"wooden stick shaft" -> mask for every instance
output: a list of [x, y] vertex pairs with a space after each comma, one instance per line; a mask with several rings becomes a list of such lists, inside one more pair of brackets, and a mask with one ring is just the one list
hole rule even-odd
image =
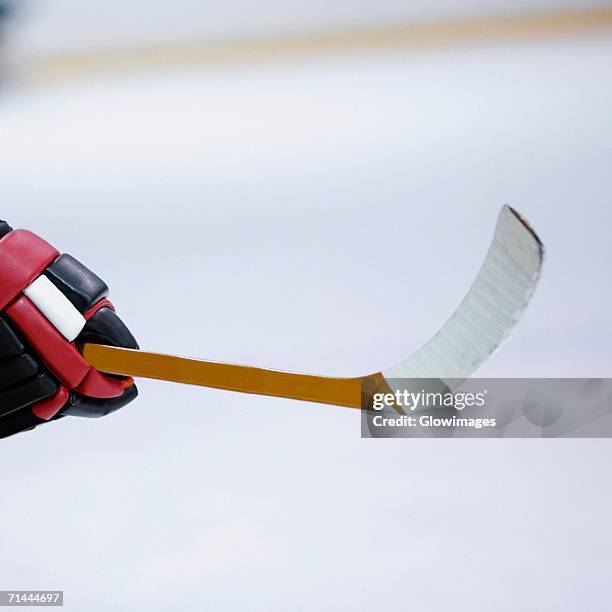
[[90, 365], [105, 373], [155, 379], [235, 391], [288, 398], [355, 408], [361, 408], [361, 391], [364, 378], [338, 378], [289, 373], [247, 366], [227, 364], [135, 350], [91, 344], [84, 344], [83, 355]]

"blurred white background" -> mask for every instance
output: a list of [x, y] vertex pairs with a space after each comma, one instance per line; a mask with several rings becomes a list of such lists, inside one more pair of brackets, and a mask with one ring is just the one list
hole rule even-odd
[[[8, 79], [0, 93], [0, 217], [38, 232], [97, 271], [111, 286], [111, 297], [144, 348], [298, 371], [343, 375], [367, 373], [395, 363], [429, 339], [459, 303], [486, 252], [500, 205], [510, 203], [531, 221], [547, 247], [546, 269], [533, 302], [509, 343], [479, 372], [483, 376], [609, 376], [611, 371], [612, 137], [612, 37], [604, 31], [591, 35], [435, 50], [255, 63], [91, 79], [29, 89]], [[611, 537], [610, 445], [608, 440], [360, 440], [358, 415], [343, 409], [144, 381], [137, 403], [103, 420], [68, 419], [1, 442], [0, 589], [65, 589], [68, 610], [556, 610], [607, 610]], [[534, 7], [527, 2], [359, 3], [349, 0], [321, 3], [86, 3], [37, 1], [18, 12], [5, 40], [18, 73], [21, 58], [69, 50], [386, 23], [509, 13]], [[586, 6], [584, 2], [540, 2], [539, 10]]]
[[422, 1], [402, 2], [395, 0], [379, 0], [375, 2], [358, 2], [354, 0], [262, 0], [256, 3], [246, 0], [227, 2], [216, 0], [175, 0], [171, 2], [144, 0], [111, 0], [95, 5], [77, 0], [12, 0], [20, 17], [19, 28], [12, 36], [12, 45], [19, 48], [20, 53], [33, 55], [61, 51], [138, 46], [149, 43], [155, 44], [187, 40], [219, 40], [262, 35], [296, 33], [329, 29], [340, 30], [348, 28], [403, 23], [417, 24], [450, 19], [467, 19], [575, 9], [584, 9], [610, 6], [609, 0], [467, 0], [439, 0], [434, 3]]

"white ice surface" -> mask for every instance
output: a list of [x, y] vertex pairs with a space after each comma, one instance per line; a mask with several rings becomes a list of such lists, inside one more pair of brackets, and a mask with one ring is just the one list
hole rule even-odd
[[[326, 63], [306, 63], [196, 73], [26, 93], [5, 91], [0, 100], [0, 194], [2, 218], [43, 235], [54, 245], [79, 257], [111, 285], [111, 298], [144, 347], [242, 363], [330, 374], [361, 374], [398, 361], [425, 342], [454, 311], [484, 257], [499, 208], [507, 202], [525, 213], [547, 245], [546, 267], [532, 303], [509, 343], [479, 371], [485, 376], [605, 376], [611, 374], [612, 86], [612, 42], [602, 39]], [[608, 611], [612, 449], [608, 440], [360, 440], [358, 414], [343, 409], [145, 381], [137, 403], [105, 420], [70, 419], [2, 442], [0, 446], [0, 588], [64, 588], [67, 611], [244, 610], [454, 610]]]

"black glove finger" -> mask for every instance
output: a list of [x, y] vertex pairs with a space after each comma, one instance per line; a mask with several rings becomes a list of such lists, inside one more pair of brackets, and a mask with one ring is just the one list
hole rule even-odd
[[12, 228], [4, 221], [0, 220], [0, 238], [1, 238], [12, 231]]
[[68, 405], [62, 409], [61, 414], [68, 415], [95, 418], [107, 415], [125, 406], [134, 400], [138, 395], [138, 390], [135, 384], [125, 390], [125, 392], [119, 397], [111, 399], [100, 399], [85, 397], [75, 393], [71, 393]]
[[24, 382], [37, 376], [41, 371], [39, 363], [30, 355], [26, 354], [22, 354], [2, 360], [0, 363], [0, 391]]
[[103, 307], [90, 317], [80, 335], [78, 336], [77, 341], [81, 345], [87, 343], [101, 344], [134, 349], [139, 349], [138, 343], [127, 327], [114, 311], [107, 307]]
[[26, 346], [3, 317], [0, 317], [0, 418], [13, 412], [54, 395], [57, 389], [57, 384], [45, 370], [40, 361]]
[[46, 269], [45, 274], [58, 289], [63, 293], [79, 312], [84, 313], [92, 307], [100, 300], [108, 296], [109, 290], [106, 283], [74, 257], [68, 254], [62, 254]]
[[[108, 295], [108, 286], [98, 276], [76, 259], [68, 254], [62, 254], [44, 273], [51, 281], [69, 300], [81, 313], [85, 313], [100, 301]], [[111, 308], [103, 307], [91, 316], [77, 340], [81, 344], [88, 342], [138, 349], [138, 344], [127, 327]]]
[[[43, 373], [35, 378], [14, 387], [9, 387], [0, 391], [0, 416], [5, 416], [21, 409], [26, 409], [31, 412], [30, 407], [36, 403], [51, 397], [57, 392], [57, 384], [51, 376]], [[0, 432], [2, 429], [2, 423], [0, 418]]]
[[25, 352], [25, 346], [9, 324], [3, 317], [0, 317], [0, 359], [3, 359], [21, 354]]
[[[7, 416], [0, 419], [0, 439], [8, 437], [21, 432], [33, 429], [37, 426], [50, 422], [42, 419], [36, 416], [31, 409], [23, 409], [12, 413]], [[60, 419], [64, 416], [58, 413], [52, 420]]]

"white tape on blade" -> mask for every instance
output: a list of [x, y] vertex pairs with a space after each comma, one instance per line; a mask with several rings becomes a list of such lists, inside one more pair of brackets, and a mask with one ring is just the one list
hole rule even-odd
[[86, 320], [65, 296], [46, 276], [42, 275], [30, 284], [23, 292], [64, 337], [71, 342], [78, 336], [86, 324]]
[[543, 247], [535, 236], [507, 205], [500, 213], [493, 241], [480, 271], [470, 290], [459, 307], [438, 333], [410, 357], [393, 367], [382, 372], [386, 380], [394, 388], [393, 379], [442, 379], [451, 389], [460, 381], [471, 377], [478, 368], [499, 346], [508, 336], [526, 308], [538, 280], [543, 258]]

